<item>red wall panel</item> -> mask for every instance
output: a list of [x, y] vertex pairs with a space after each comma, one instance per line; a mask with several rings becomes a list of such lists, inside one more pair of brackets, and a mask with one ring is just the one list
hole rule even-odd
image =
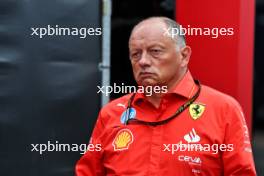
[[205, 0], [201, 1], [191, 0], [176, 0], [176, 20], [184, 27], [191, 26], [189, 27], [210, 28], [234, 28], [234, 35], [226, 36], [220, 36], [217, 38], [213, 38], [210, 36], [201, 36], [187, 35], [187, 44], [190, 45], [193, 51], [190, 64], [190, 69], [194, 77], [198, 78], [204, 84], [208, 85], [232, 96], [239, 101], [245, 113], [248, 126], [251, 128], [252, 108], [253, 66], [253, 52], [254, 30], [254, 0], [249, 0], [245, 1], [239, 0], [223, 0], [219, 1]]

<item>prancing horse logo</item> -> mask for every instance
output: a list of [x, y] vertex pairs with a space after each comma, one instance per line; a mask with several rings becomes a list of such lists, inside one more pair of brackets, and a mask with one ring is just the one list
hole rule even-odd
[[194, 103], [190, 105], [189, 110], [190, 114], [192, 118], [192, 119], [196, 120], [201, 117], [201, 116], [203, 113], [205, 109], [205, 105], [198, 103]]

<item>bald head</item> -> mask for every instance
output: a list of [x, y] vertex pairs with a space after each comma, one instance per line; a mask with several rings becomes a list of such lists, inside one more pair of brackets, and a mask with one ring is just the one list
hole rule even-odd
[[130, 39], [133, 38], [133, 34], [143, 29], [143, 28], [148, 29], [149, 32], [153, 31], [150, 29], [156, 28], [156, 30], [160, 30], [162, 36], [168, 37], [168, 38], [172, 39], [176, 46], [180, 48], [181, 48], [187, 45], [186, 44], [185, 36], [180, 34], [174, 35], [172, 35], [171, 30], [167, 30], [170, 29], [176, 29], [179, 31], [181, 30], [180, 26], [178, 23], [171, 19], [166, 17], [150, 17], [139, 22], [133, 29], [130, 36]]

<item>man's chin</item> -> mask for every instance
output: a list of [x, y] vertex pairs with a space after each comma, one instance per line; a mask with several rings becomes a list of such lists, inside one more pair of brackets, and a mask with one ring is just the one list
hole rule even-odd
[[147, 79], [148, 80], [145, 80], [141, 81], [139, 85], [144, 87], [151, 86], [155, 86], [159, 84], [155, 81]]

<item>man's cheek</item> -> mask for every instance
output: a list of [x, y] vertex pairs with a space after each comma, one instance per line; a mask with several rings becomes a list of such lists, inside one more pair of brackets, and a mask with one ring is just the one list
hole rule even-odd
[[140, 71], [140, 67], [135, 64], [132, 64], [132, 69], [134, 77], [137, 78], [139, 75]]
[[136, 70], [133, 70], [134, 76], [136, 80], [136, 81], [140, 81], [140, 71]]
[[153, 76], [153, 80], [154, 78], [156, 82], [160, 83], [166, 75], [166, 74], [163, 73], [167, 71], [166, 70], [162, 71], [164, 70], [162, 69], [158, 70], [155, 70]]

